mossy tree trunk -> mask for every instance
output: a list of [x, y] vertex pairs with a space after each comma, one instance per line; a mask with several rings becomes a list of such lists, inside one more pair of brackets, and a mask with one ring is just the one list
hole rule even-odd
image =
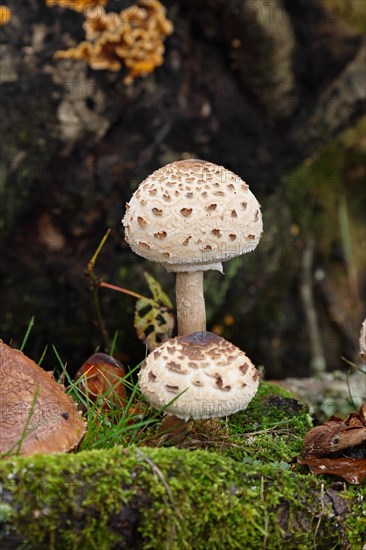
[[22, 543], [27, 548], [130, 548], [210, 549], [215, 548], [314, 548], [327, 550], [331, 548], [361, 548], [366, 542], [366, 520], [364, 514], [365, 487], [347, 487], [342, 483], [293, 472], [278, 465], [251, 465], [239, 463], [215, 453], [173, 449], [115, 448], [111, 450], [83, 452], [75, 455], [39, 456], [16, 459], [2, 463], [0, 471], [1, 494], [0, 511], [0, 541], [2, 549], [19, 547]]

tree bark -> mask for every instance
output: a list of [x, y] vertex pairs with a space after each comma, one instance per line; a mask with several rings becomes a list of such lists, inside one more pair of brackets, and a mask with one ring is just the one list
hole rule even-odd
[[[131, 182], [140, 182], [157, 167], [189, 155], [224, 165], [246, 180], [260, 200], [281, 190], [281, 177], [363, 115], [365, 48], [360, 36], [327, 10], [319, 0], [228, 0], [183, 0], [166, 3], [168, 17], [174, 22], [175, 32], [167, 39], [164, 64], [146, 79], [139, 78], [129, 88], [123, 84], [123, 74], [92, 70], [82, 61], [55, 60], [53, 53], [84, 41], [83, 15], [58, 7], [49, 8], [43, 0], [9, 1], [13, 19], [1, 29], [0, 116], [2, 135], [0, 173], [0, 291], [2, 339], [20, 339], [30, 318], [35, 315], [38, 334], [30, 354], [40, 358], [45, 342], [62, 342], [63, 355], [74, 360], [77, 369], [101, 340], [92, 329], [93, 315], [83, 271], [107, 227], [114, 228], [103, 252], [108, 281], [118, 281], [122, 268], [125, 284], [138, 285], [140, 277], [132, 273], [134, 260], [120, 232], [123, 204], [132, 196]], [[131, 322], [132, 312], [125, 303], [107, 299], [112, 331], [123, 332], [121, 347], [129, 350], [135, 362], [142, 358]], [[133, 0], [108, 0], [106, 9], [120, 11]]]

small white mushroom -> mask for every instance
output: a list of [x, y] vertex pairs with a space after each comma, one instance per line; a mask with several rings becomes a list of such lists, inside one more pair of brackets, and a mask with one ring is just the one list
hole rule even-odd
[[360, 350], [360, 355], [363, 362], [366, 363], [366, 319], [365, 319], [362, 324], [361, 329], [359, 342]]
[[125, 238], [134, 252], [150, 260], [162, 263], [166, 269], [177, 273], [176, 284], [178, 331], [180, 335], [205, 330], [206, 322], [203, 288], [203, 272], [209, 270], [223, 271], [222, 262], [255, 249], [260, 239], [263, 227], [260, 205], [246, 183], [231, 171], [207, 161], [191, 159], [171, 163], [157, 170], [141, 183], [128, 204], [123, 221], [125, 229]]
[[244, 352], [226, 340], [210, 332], [198, 332], [170, 339], [150, 354], [143, 363], [139, 375], [139, 386], [144, 396], [154, 407], [160, 409], [165, 408], [165, 412], [186, 420], [227, 416], [246, 408], [256, 393], [259, 382], [258, 371]]

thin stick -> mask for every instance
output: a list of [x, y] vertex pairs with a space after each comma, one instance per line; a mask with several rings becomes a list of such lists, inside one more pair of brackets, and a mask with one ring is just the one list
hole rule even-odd
[[102, 315], [100, 307], [99, 296], [98, 292], [99, 288], [100, 282], [94, 273], [94, 267], [97, 259], [111, 231], [112, 230], [108, 229], [105, 234], [98, 246], [95, 252], [90, 260], [86, 271], [86, 275], [90, 278], [91, 282], [92, 299], [95, 312], [97, 325], [102, 336], [104, 341], [105, 346], [108, 350], [110, 347], [110, 339]]
[[142, 295], [122, 287], [117, 286], [103, 281], [100, 281], [98, 285], [99, 287], [103, 287], [119, 292], [129, 295], [138, 299], [151, 300], [146, 297]]
[[302, 257], [302, 271], [300, 285], [300, 293], [304, 310], [308, 334], [310, 351], [311, 352], [310, 373], [315, 374], [322, 372], [326, 369], [326, 363], [323, 346], [321, 338], [320, 325], [315, 304], [313, 282], [313, 275], [312, 270], [313, 268], [315, 243], [313, 238], [309, 236], [306, 241]]
[[164, 486], [175, 511], [180, 520], [184, 519], [180, 511], [177, 509], [172, 492], [162, 472], [150, 458], [138, 448], [135, 448], [136, 453], [146, 461], [150, 466], [153, 472], [153, 473], [157, 474], [159, 478]]
[[109, 236], [111, 229], [109, 228], [106, 232], [90, 261], [89, 261], [87, 270], [88, 274], [92, 274], [94, 269], [95, 263], [100, 253], [100, 252]]

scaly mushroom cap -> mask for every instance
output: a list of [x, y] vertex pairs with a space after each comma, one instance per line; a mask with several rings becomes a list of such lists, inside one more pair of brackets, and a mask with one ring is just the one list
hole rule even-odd
[[139, 386], [146, 399], [156, 408], [161, 409], [165, 407], [165, 412], [186, 420], [226, 416], [245, 409], [256, 393], [259, 382], [258, 372], [244, 352], [226, 340], [210, 332], [196, 332], [192, 334], [170, 339], [149, 355], [142, 365], [139, 375]]
[[362, 361], [366, 363], [366, 319], [365, 319], [362, 324], [360, 335], [359, 343], [360, 347], [360, 354]]
[[52, 374], [45, 371], [20, 351], [11, 348], [0, 340], [0, 453], [19, 454], [23, 456], [38, 453], [50, 453], [71, 451], [77, 445], [85, 433], [86, 427], [74, 402], [65, 392], [65, 388], [54, 380]]
[[222, 167], [206, 161], [192, 159], [174, 162], [157, 170], [142, 182], [126, 207], [126, 213], [123, 219], [125, 230], [125, 238], [134, 252], [150, 260], [163, 263], [168, 271], [190, 271], [214, 269], [222, 271], [222, 262], [255, 249], [261, 236], [263, 227], [260, 205], [247, 184], [232, 172]]

